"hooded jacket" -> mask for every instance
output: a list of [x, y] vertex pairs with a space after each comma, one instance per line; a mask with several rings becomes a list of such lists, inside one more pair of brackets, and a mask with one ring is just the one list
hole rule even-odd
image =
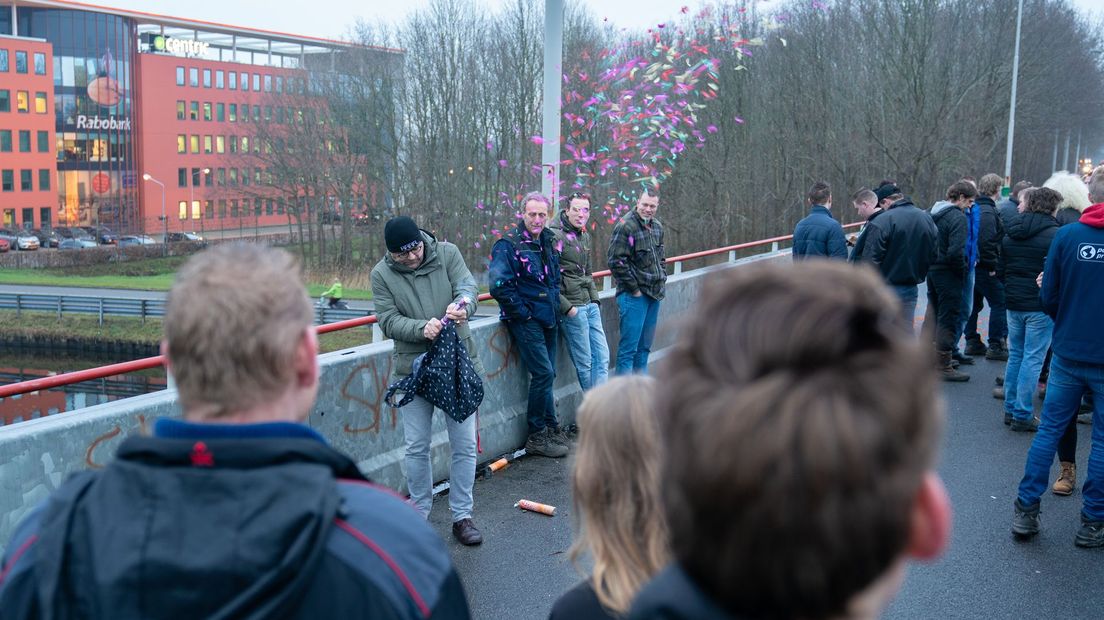
[[[429, 319], [442, 317], [450, 304], [459, 302], [461, 298], [468, 298], [466, 308], [469, 319], [476, 311], [478, 291], [476, 283], [456, 246], [447, 242], [440, 242], [429, 232], [421, 230], [424, 247], [423, 262], [416, 268], [409, 268], [394, 260], [388, 252], [371, 271], [371, 283], [376, 315], [384, 335], [393, 340], [392, 365], [392, 381], [409, 375], [415, 358], [429, 349], [432, 342], [424, 337], [423, 330]], [[472, 342], [469, 324], [465, 322], [457, 325], [457, 333], [480, 376], [484, 371]]]
[[560, 255], [561, 285], [559, 302], [561, 313], [566, 314], [573, 307], [599, 302], [599, 294], [591, 273], [591, 236], [588, 231], [574, 227], [568, 219], [565, 211], [561, 210], [560, 214], [549, 226], [555, 236], [555, 246]]
[[1002, 251], [998, 265], [998, 276], [1004, 281], [1007, 309], [1022, 312], [1041, 312], [1042, 308], [1039, 296], [1039, 288], [1036, 283], [1037, 275], [1044, 270], [1046, 258], [1055, 235], [1059, 225], [1053, 216], [1034, 212], [1025, 212], [1012, 219], [1002, 243]]
[[285, 423], [238, 425], [196, 424], [162, 418], [157, 423], [154, 437], [131, 437], [122, 443], [114, 461], [103, 469], [74, 474], [17, 528], [0, 572], [0, 608], [5, 619], [115, 618], [138, 619], [181, 617], [235, 619], [363, 617], [384, 618], [469, 618], [464, 592], [442, 541], [416, 512], [391, 491], [367, 483], [352, 460], [327, 446], [322, 438], [304, 425]]
[[501, 321], [527, 321], [531, 319], [546, 329], [557, 327], [560, 319], [559, 307], [560, 281], [559, 255], [555, 250], [554, 233], [546, 227], [542, 229], [538, 238], [534, 238], [522, 222], [516, 227], [509, 230], [493, 245], [489, 273], [491, 294], [499, 303]]
[[997, 211], [996, 204], [991, 197], [978, 195], [975, 200], [974, 208], [977, 212], [978, 222], [977, 243], [978, 251], [976, 268], [990, 272], [996, 271], [1003, 237], [1005, 233], [1002, 221]]
[[934, 255], [937, 230], [930, 214], [918, 208], [906, 197], [892, 204], [888, 210], [869, 222], [866, 245], [862, 255], [876, 265], [887, 282], [892, 285], [913, 286], [925, 280]]
[[940, 201], [932, 207], [932, 217], [937, 229], [937, 239], [935, 253], [931, 266], [931, 270], [948, 270], [960, 275], [964, 275], [966, 266], [966, 258], [967, 218], [961, 209], [946, 201]]
[[1054, 353], [1064, 358], [1084, 363], [1104, 365], [1104, 329], [1100, 329], [1101, 310], [1104, 305], [1104, 202], [1087, 207], [1077, 223], [1061, 226], [1055, 236], [1046, 260], [1040, 297], [1044, 311], [1055, 320], [1052, 345]]
[[794, 231], [792, 256], [795, 260], [810, 257], [829, 257], [847, 259], [846, 243], [841, 226], [832, 216], [829, 209], [822, 205], [813, 205], [810, 214], [797, 223]]

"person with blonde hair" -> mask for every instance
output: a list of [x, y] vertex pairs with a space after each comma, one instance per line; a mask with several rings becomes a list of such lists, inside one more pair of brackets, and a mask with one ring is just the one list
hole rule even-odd
[[1083, 211], [1092, 204], [1089, 197], [1088, 187], [1077, 175], [1063, 171], [1055, 173], [1044, 183], [1043, 187], [1055, 190], [1064, 198], [1058, 206], [1055, 217], [1060, 227], [1061, 226], [1078, 221]]
[[560, 597], [552, 609], [550, 620], [614, 619], [624, 617], [635, 595], [668, 561], [667, 528], [661, 505], [659, 480], [660, 464], [656, 456], [660, 446], [657, 420], [652, 407], [656, 390], [654, 378], [640, 375], [625, 375], [590, 390], [578, 410], [579, 438], [573, 471], [574, 500], [581, 528], [570, 553], [575, 560], [588, 551], [595, 562], [591, 576]]

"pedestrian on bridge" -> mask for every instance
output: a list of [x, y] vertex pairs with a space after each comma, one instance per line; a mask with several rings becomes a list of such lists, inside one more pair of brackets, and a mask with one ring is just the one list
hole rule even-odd
[[851, 201], [853, 206], [858, 214], [865, 222], [853, 242], [853, 249], [849, 258], [849, 262], [859, 262], [869, 257], [863, 257], [867, 247], [868, 233], [870, 222], [885, 211], [879, 205], [875, 192], [864, 187], [853, 195]]
[[[441, 315], [456, 323], [459, 339], [472, 361], [476, 373], [481, 376], [484, 371], [472, 342], [468, 320], [476, 311], [477, 286], [458, 248], [419, 228], [411, 217], [398, 216], [385, 223], [384, 235], [388, 253], [372, 268], [371, 281], [376, 315], [383, 334], [393, 340], [391, 384], [412, 374], [414, 359], [427, 351], [442, 329]], [[484, 539], [472, 520], [474, 483], [477, 452], [477, 416], [472, 415], [462, 420], [443, 415], [451, 452], [449, 502], [452, 513], [453, 536], [464, 545], [478, 545]], [[430, 452], [435, 406], [423, 397], [415, 396], [412, 402], [400, 408], [406, 447], [404, 465], [411, 502], [427, 520], [433, 505], [433, 476]]]
[[[975, 208], [978, 212], [978, 254], [975, 268], [971, 307], [964, 331], [966, 341], [965, 354], [972, 356], [983, 355], [987, 360], [1004, 361], [1008, 359], [1006, 341], [1008, 334], [1005, 293], [1005, 286], [997, 272], [997, 268], [1006, 231], [996, 205], [1003, 183], [1002, 177], [994, 173], [983, 175], [978, 183], [978, 195], [975, 199]], [[984, 344], [978, 331], [978, 317], [987, 302], [990, 308], [988, 338], [988, 347]]]
[[129, 436], [106, 467], [74, 474], [17, 527], [0, 569], [0, 609], [5, 620], [52, 618], [286, 618], [379, 617], [408, 619], [469, 617], [465, 594], [445, 546], [430, 526], [393, 493], [370, 484], [349, 457], [337, 451], [305, 424], [319, 388], [318, 346], [311, 304], [295, 258], [281, 250], [237, 242], [213, 247], [193, 257], [180, 269], [168, 297], [162, 351], [175, 382], [183, 420], [167, 416], [156, 421], [152, 436]]
[[977, 191], [972, 184], [960, 180], [948, 188], [946, 198], [933, 206], [931, 215], [937, 229], [936, 253], [928, 273], [927, 284], [929, 312], [935, 319], [936, 348], [940, 373], [944, 381], [968, 382], [970, 376], [959, 371], [954, 363], [953, 356], [958, 338], [958, 327], [963, 309], [962, 302], [967, 270], [967, 218], [964, 212], [975, 198]]
[[616, 374], [646, 373], [661, 302], [665, 295], [666, 271], [664, 245], [664, 227], [656, 215], [659, 205], [658, 187], [650, 186], [642, 189], [634, 209], [623, 216], [614, 227], [607, 255], [607, 263], [616, 284], [620, 323], [620, 335], [616, 363]]
[[810, 189], [807, 195], [807, 200], [810, 205], [810, 214], [798, 222], [794, 230], [792, 255], [794, 260], [798, 260], [811, 257], [822, 257], [844, 259], [848, 258], [846, 241], [840, 223], [831, 215], [832, 197], [830, 184], [819, 180]]

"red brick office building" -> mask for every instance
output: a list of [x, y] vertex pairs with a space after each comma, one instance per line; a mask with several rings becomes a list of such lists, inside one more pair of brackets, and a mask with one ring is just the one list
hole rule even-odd
[[311, 68], [330, 66], [349, 43], [58, 0], [0, 0], [0, 226], [32, 228], [66, 225], [105, 225], [122, 232], [198, 231], [288, 224], [287, 202], [296, 199], [265, 188], [271, 185], [261, 152], [265, 147], [257, 133], [272, 135], [273, 127], [300, 119], [313, 97]]

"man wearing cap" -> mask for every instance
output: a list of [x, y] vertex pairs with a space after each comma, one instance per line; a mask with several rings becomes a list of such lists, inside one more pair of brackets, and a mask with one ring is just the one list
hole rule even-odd
[[927, 278], [929, 267], [934, 255], [937, 235], [936, 226], [930, 214], [916, 207], [892, 181], [885, 181], [875, 190], [878, 206], [885, 212], [868, 222], [863, 256], [875, 265], [902, 302], [902, 317], [910, 328], [914, 323], [918, 291], [916, 286]]
[[558, 458], [568, 455], [568, 440], [561, 428], [556, 414], [553, 390], [560, 317], [560, 265], [553, 232], [546, 227], [550, 213], [550, 200], [538, 192], [531, 192], [522, 199], [521, 223], [505, 232], [493, 246], [489, 271], [490, 293], [499, 303], [501, 320], [506, 326], [530, 375], [527, 410], [528, 438], [524, 448], [528, 454]]
[[[384, 335], [393, 340], [391, 383], [410, 375], [415, 358], [426, 351], [442, 329], [441, 315], [455, 322], [458, 335], [479, 374], [484, 372], [472, 342], [467, 320], [476, 310], [477, 286], [457, 246], [438, 240], [428, 231], [421, 230], [411, 218], [401, 215], [387, 222], [383, 231], [388, 252], [370, 272], [376, 316]], [[476, 459], [476, 415], [459, 422], [446, 415], [444, 419], [451, 453], [449, 501], [452, 515], [454, 537], [465, 545], [479, 545], [484, 538], [472, 521], [473, 493]], [[412, 503], [427, 519], [433, 504], [432, 490], [433, 480], [430, 454], [434, 406], [419, 395], [401, 410], [406, 447], [405, 464], [408, 488]]]

